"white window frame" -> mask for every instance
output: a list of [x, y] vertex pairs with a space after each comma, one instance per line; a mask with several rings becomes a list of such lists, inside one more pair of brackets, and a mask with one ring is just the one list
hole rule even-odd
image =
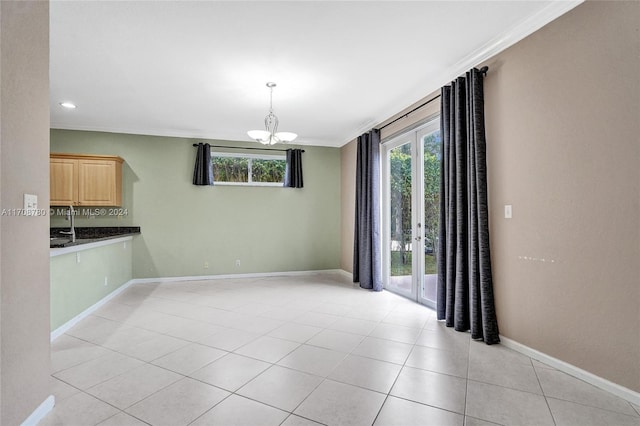
[[283, 187], [284, 182], [252, 182], [252, 159], [269, 160], [279, 160], [286, 161], [286, 156], [283, 154], [280, 155], [276, 154], [259, 154], [241, 153], [219, 152], [213, 152], [212, 150], [211, 155], [212, 162], [214, 157], [241, 158], [249, 159], [248, 166], [248, 171], [247, 182], [229, 182], [215, 181], [215, 185], [222, 186], [252, 186], [275, 187]]

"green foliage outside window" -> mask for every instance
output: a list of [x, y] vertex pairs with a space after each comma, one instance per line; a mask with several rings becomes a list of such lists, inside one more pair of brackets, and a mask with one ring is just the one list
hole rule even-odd
[[284, 175], [286, 164], [286, 160], [258, 159], [252, 159], [252, 182], [284, 182]]
[[212, 162], [213, 160], [214, 182], [248, 182], [248, 169], [249, 159], [247, 158], [233, 157], [213, 157]]
[[[426, 251], [431, 253], [434, 258], [438, 248], [439, 223], [440, 209], [440, 199], [441, 147], [440, 131], [437, 131], [424, 138], [424, 209], [425, 213], [424, 224], [424, 235]], [[435, 269], [431, 272], [424, 271], [427, 273], [436, 273]]]
[[284, 180], [284, 175], [286, 164], [285, 159], [273, 158], [260, 158], [240, 156], [222, 156], [214, 154], [212, 157], [214, 176], [214, 182], [241, 183], [282, 183]]
[[[396, 251], [391, 252], [391, 275], [411, 275], [411, 254], [408, 249], [411, 243], [412, 230], [411, 215], [411, 174], [412, 164], [410, 144], [404, 144], [390, 151], [391, 240], [397, 242]], [[441, 143], [440, 132], [437, 131], [428, 135], [423, 139], [424, 147], [424, 218], [425, 274], [436, 274], [436, 269], [435, 257], [437, 252], [439, 215], [440, 177], [440, 149]]]

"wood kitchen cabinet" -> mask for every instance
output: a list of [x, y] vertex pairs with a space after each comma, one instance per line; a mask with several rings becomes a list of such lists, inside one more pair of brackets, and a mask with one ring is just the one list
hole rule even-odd
[[103, 155], [67, 154], [51, 153], [50, 158], [50, 206], [120, 206], [122, 201], [122, 164], [124, 160], [120, 157]]

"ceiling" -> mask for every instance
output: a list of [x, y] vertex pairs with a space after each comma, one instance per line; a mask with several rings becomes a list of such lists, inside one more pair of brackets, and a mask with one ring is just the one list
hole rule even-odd
[[[279, 130], [299, 133], [296, 144], [340, 147], [365, 131], [447, 83], [456, 76], [512, 44], [579, 4], [575, 1], [470, 1], [466, 2], [394, 1], [294, 1], [282, 2], [258, 1], [52, 1], [50, 9], [50, 44], [51, 128], [57, 128], [242, 141], [249, 141], [246, 130], [261, 129], [269, 104], [268, 80], [278, 83], [273, 95], [274, 111], [281, 121]], [[63, 109], [58, 103], [65, 101], [76, 103], [77, 109]]]

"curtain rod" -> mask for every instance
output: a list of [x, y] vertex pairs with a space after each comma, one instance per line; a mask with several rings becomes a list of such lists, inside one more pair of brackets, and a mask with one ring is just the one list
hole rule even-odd
[[[235, 149], [246, 150], [250, 150], [271, 151], [276, 151], [285, 152], [288, 150], [286, 149], [268, 149], [264, 148], [246, 147], [238, 147], [226, 146], [210, 145], [210, 147], [219, 148]], [[199, 145], [194, 143], [192, 147], [196, 147]], [[305, 153], [305, 150], [301, 150], [301, 152]]]
[[[404, 119], [414, 112], [429, 104], [435, 100], [439, 99], [442, 96], [439, 94], [434, 97], [428, 100], [416, 107], [401, 116], [382, 126], [377, 130], [381, 130], [402, 119]], [[488, 66], [484, 66], [479, 70], [482, 74], [486, 75], [488, 71]]]

